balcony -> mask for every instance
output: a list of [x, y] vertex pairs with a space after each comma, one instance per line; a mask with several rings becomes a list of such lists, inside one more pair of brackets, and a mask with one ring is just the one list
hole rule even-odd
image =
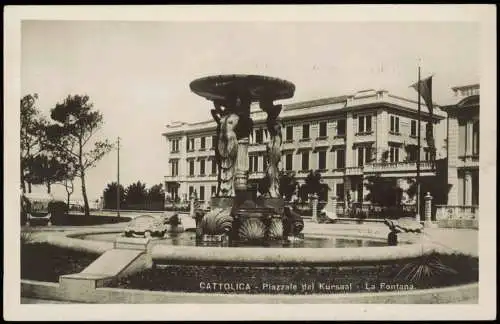
[[282, 149], [283, 151], [288, 150], [286, 151], [295, 150], [296, 147], [294, 141], [292, 140], [285, 140], [282, 145]]
[[320, 147], [326, 147], [330, 146], [330, 144], [328, 140], [328, 136], [321, 136], [316, 138], [313, 145], [315, 148]]
[[164, 176], [164, 180], [167, 182], [175, 182], [182, 181], [182, 177], [178, 175], [173, 176], [171, 175], [167, 175], [169, 176]]
[[463, 167], [479, 167], [479, 155], [468, 155], [464, 156], [460, 156], [458, 157], [460, 161], [462, 161], [461, 165], [458, 166]]
[[[388, 162], [384, 163], [377, 163], [365, 164], [364, 169], [365, 173], [370, 173], [393, 172], [416, 172], [417, 166], [417, 162]], [[434, 171], [433, 165], [434, 163], [430, 161], [420, 161], [420, 171]]]
[[413, 138], [409, 136], [405, 136], [399, 132], [391, 131], [388, 132], [388, 136], [387, 138], [388, 142], [403, 144], [403, 143], [407, 142], [410, 144], [415, 144], [417, 143], [416, 139]]
[[362, 175], [363, 173], [363, 167], [359, 167], [359, 166], [357, 167], [349, 167], [345, 168], [345, 175], [347, 176]]
[[355, 135], [354, 139], [354, 143], [360, 143], [371, 142], [375, 141], [375, 135], [373, 131], [367, 131], [363, 132], [357, 132]]
[[174, 150], [169, 152], [170, 157], [175, 158], [179, 158], [181, 154], [182, 153], [178, 150]]
[[265, 152], [266, 150], [266, 143], [251, 143], [253, 144], [249, 144], [248, 148], [248, 152], [250, 153], [261, 152]]
[[265, 176], [265, 172], [257, 171], [259, 172], [249, 172], [249, 179], [254, 180], [261, 179]]
[[356, 133], [355, 136], [368, 136], [374, 134], [374, 132], [370, 130], [371, 131], [361, 131]]
[[312, 146], [311, 139], [309, 138], [302, 138], [304, 139], [300, 139], [298, 143], [298, 149], [311, 148], [312, 150]]

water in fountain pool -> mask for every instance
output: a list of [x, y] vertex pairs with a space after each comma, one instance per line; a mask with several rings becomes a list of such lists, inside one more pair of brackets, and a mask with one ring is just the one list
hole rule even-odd
[[[331, 236], [311, 235], [307, 235], [304, 239], [292, 242], [287, 242], [283, 240], [278, 240], [265, 242], [265, 244], [259, 244], [259, 246], [267, 247], [302, 248], [341, 248], [364, 247], [370, 247], [387, 246], [387, 242], [381, 239], [381, 240], [353, 237]], [[177, 233], [167, 233], [165, 237], [160, 239], [154, 239], [154, 243], [175, 246], [207, 246], [196, 242], [196, 233], [188, 231], [187, 232]], [[120, 233], [100, 233], [98, 234], [90, 234], [80, 237], [81, 238], [87, 240], [113, 242]], [[231, 246], [247, 247], [256, 246], [253, 244], [247, 244], [241, 243], [236, 245], [234, 244]]]

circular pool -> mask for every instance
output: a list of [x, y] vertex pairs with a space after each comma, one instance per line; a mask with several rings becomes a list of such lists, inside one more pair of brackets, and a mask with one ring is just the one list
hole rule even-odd
[[[288, 243], [276, 241], [266, 246], [200, 246], [196, 241], [195, 232], [191, 229], [181, 233], [168, 233], [163, 239], [151, 239], [145, 249], [145, 255], [152, 261], [151, 265], [113, 281], [109, 287], [130, 289], [134, 291], [177, 292], [229, 294], [274, 294], [297, 295], [320, 294], [377, 293], [412, 294], [416, 291], [473, 283], [478, 281], [478, 259], [466, 255], [442, 254], [438, 246], [424, 240], [425, 236], [412, 234], [412, 238], [403, 236], [397, 246], [387, 246], [385, 230], [373, 228], [362, 230], [358, 227], [317, 227], [306, 230], [305, 240]], [[118, 240], [129, 244], [136, 240], [137, 244], [144, 244], [144, 239], [126, 238], [115, 229], [86, 229], [45, 236], [47, 243], [70, 250], [102, 253], [115, 248]], [[433, 276], [418, 276], [417, 273], [431, 273]]]

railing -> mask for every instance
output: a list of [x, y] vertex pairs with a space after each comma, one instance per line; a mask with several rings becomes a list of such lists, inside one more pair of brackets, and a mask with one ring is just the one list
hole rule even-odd
[[415, 205], [402, 205], [390, 207], [384, 207], [367, 203], [353, 203], [352, 202], [350, 206], [346, 206], [344, 201], [337, 201], [336, 211], [338, 217], [355, 218], [386, 219], [384, 218], [397, 219], [403, 217], [414, 217], [416, 213]]
[[298, 142], [298, 147], [299, 149], [308, 148], [312, 148], [313, 143], [312, 143], [311, 139], [307, 138], [309, 139], [300, 139]]
[[345, 169], [345, 174], [348, 175], [362, 175], [363, 173], [363, 167], [348, 167], [346, 168]]
[[265, 176], [265, 172], [261, 171], [256, 171], [258, 172], [252, 171], [254, 172], [249, 172], [249, 179], [255, 180], [256, 179], [261, 179]]
[[292, 139], [292, 141], [285, 141], [282, 145], [282, 150], [291, 150], [295, 149], [295, 144]]
[[459, 158], [462, 162], [463, 161], [466, 166], [479, 166], [479, 155], [467, 155], [463, 156], [459, 156]]
[[313, 147], [326, 147], [330, 146], [330, 142], [328, 140], [328, 136], [321, 136], [316, 138], [313, 143]]
[[[395, 171], [412, 171], [416, 170], [417, 166], [417, 162], [386, 162], [384, 163], [375, 163], [367, 164], [363, 167], [365, 172], [374, 172]], [[420, 169], [428, 171], [433, 169], [433, 161], [420, 161]]]
[[267, 143], [252, 143], [254, 144], [249, 144], [248, 148], [248, 152], [251, 153], [258, 152], [262, 152], [266, 151], [266, 147]]
[[436, 205], [437, 210], [436, 213], [436, 220], [462, 219], [466, 219], [477, 220], [479, 216], [479, 206], [475, 205], [471, 206], [455, 205]]

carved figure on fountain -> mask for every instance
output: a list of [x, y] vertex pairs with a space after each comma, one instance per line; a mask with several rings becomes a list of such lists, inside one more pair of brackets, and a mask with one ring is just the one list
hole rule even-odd
[[266, 175], [269, 186], [267, 195], [272, 198], [276, 198], [280, 197], [279, 188], [279, 164], [281, 160], [282, 138], [282, 126], [278, 119], [278, 117], [282, 109], [282, 105], [274, 105], [272, 101], [264, 99], [260, 103], [261, 109], [267, 113], [267, 118], [266, 122], [271, 141], [268, 142], [266, 151], [268, 162], [266, 170]]
[[217, 149], [220, 161], [220, 170], [221, 168], [220, 177], [220, 192], [222, 196], [234, 196], [234, 178], [236, 170], [236, 163], [238, 148], [238, 141], [235, 129], [239, 120], [239, 116], [233, 113], [225, 116], [221, 119], [221, 129]]

